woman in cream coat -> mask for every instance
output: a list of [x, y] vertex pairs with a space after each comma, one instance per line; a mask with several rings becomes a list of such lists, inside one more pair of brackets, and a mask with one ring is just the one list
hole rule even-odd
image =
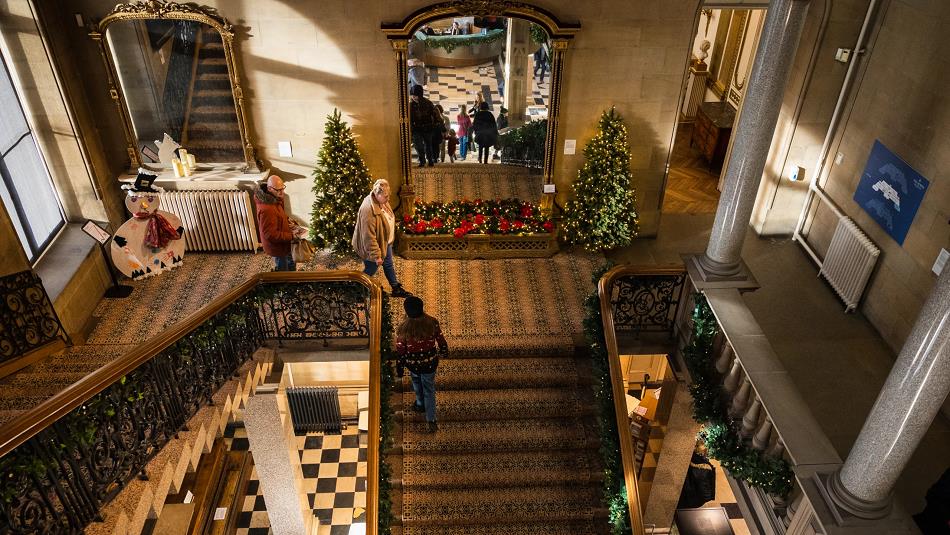
[[385, 275], [392, 288], [392, 296], [397, 297], [405, 297], [412, 294], [403, 289], [397, 278], [394, 266], [392, 248], [395, 235], [395, 217], [389, 202], [391, 191], [388, 182], [384, 179], [378, 179], [374, 183], [371, 191], [364, 199], [358, 211], [357, 220], [352, 240], [354, 250], [364, 262], [364, 273], [373, 276], [381, 265]]

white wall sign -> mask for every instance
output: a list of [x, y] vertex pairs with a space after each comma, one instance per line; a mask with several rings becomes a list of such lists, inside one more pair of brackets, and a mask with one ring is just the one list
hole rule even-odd
[[279, 156], [288, 158], [292, 157], [292, 146], [290, 141], [279, 141], [278, 146]]
[[950, 252], [945, 249], [941, 249], [932, 268], [932, 270], [935, 274], [939, 276], [950, 258]]
[[564, 155], [571, 155], [575, 154], [576, 148], [576, 140], [572, 139], [567, 139], [564, 143]]
[[548, 194], [555, 193], [556, 191], [556, 185], [554, 184], [544, 184], [543, 187], [543, 193]]
[[94, 222], [89, 220], [83, 225], [82, 229], [85, 233], [103, 245], [110, 239], [111, 235]]

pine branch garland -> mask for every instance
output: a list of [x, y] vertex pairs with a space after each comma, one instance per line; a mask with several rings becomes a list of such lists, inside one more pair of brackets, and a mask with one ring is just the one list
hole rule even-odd
[[318, 154], [318, 162], [313, 174], [315, 200], [313, 204], [309, 238], [317, 248], [332, 249], [336, 254], [346, 254], [352, 252], [351, 239], [359, 206], [372, 185], [370, 173], [360, 154], [358, 145], [350, 128], [342, 118], [341, 113], [336, 109], [328, 118], [323, 142]]
[[620, 115], [612, 108], [603, 113], [599, 121], [597, 134], [584, 149], [585, 162], [574, 183], [575, 199], [566, 203], [562, 232], [566, 243], [582, 246], [589, 251], [601, 251], [629, 245], [637, 233], [638, 223], [632, 174], [629, 163], [630, 159], [626, 128]]

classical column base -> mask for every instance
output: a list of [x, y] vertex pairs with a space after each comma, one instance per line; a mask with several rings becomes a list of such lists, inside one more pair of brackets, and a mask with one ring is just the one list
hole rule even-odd
[[398, 194], [400, 199], [400, 203], [396, 208], [402, 212], [400, 213], [413, 217], [415, 208], [415, 199], [416, 197], [413, 185], [404, 182], [401, 186]]
[[740, 260], [736, 266], [724, 266], [707, 259], [703, 253], [682, 255], [686, 267], [693, 284], [697, 290], [720, 288], [737, 288], [741, 290], [754, 290], [760, 287], [755, 278], [744, 262]]
[[[885, 519], [891, 512], [892, 506], [892, 497], [890, 496], [880, 501], [874, 502], [869, 502], [854, 495], [846, 489], [840, 479], [840, 469], [829, 476], [823, 476], [825, 489], [828, 496], [836, 507], [858, 518], [869, 520]], [[841, 514], [836, 510], [835, 515]]]

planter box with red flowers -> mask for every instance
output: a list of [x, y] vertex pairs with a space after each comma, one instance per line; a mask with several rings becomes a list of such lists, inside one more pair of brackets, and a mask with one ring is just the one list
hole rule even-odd
[[413, 259], [453, 259], [547, 257], [552, 255], [558, 250], [555, 224], [540, 212], [536, 205], [516, 199], [477, 200], [471, 201], [465, 200], [446, 203], [436, 202], [416, 203], [413, 217], [405, 214], [399, 223], [400, 237], [398, 251], [403, 257]]

